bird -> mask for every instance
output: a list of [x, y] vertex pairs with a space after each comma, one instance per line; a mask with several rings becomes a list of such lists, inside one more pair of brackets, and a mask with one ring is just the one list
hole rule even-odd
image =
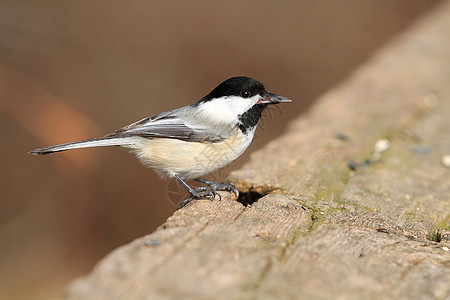
[[[193, 104], [144, 118], [136, 122], [121, 128], [102, 137], [93, 138], [40, 148], [30, 151], [34, 155], [42, 155], [74, 149], [93, 147], [114, 146], [119, 146], [130, 149], [143, 164], [153, 169], [159, 176], [174, 178], [188, 191], [189, 197], [179, 203], [178, 209], [182, 208], [194, 199], [222, 197], [216, 191], [227, 191], [235, 194], [237, 200], [240, 194], [232, 182], [220, 184], [201, 177], [229, 164], [240, 156], [252, 142], [258, 122], [265, 108], [269, 105], [293, 101], [288, 98], [267, 92], [263, 84], [257, 80], [244, 76], [236, 76], [222, 82], [208, 94]], [[206, 185], [193, 189], [184, 180], [192, 179]]]

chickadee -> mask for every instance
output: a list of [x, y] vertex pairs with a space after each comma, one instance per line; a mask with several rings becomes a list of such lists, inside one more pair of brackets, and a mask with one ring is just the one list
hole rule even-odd
[[[72, 142], [36, 149], [29, 153], [36, 155], [43, 155], [56, 152], [80, 148], [108, 146], [119, 146], [131, 149], [142, 163], [152, 168], [163, 177], [173, 177], [189, 192], [190, 197], [179, 203], [178, 208], [182, 208], [192, 200], [207, 197], [215, 198], [217, 191], [226, 191], [233, 192], [238, 199], [239, 192], [232, 183], [219, 184], [199, 177], [219, 169], [229, 164], [242, 154], [252, 141], [258, 121], [267, 105], [291, 101], [290, 99], [267, 92], [262, 83], [251, 78], [245, 77], [233, 77], [221, 83], [207, 95], [193, 104], [177, 109], [151, 116], [119, 129], [103, 137]], [[208, 185], [194, 189], [186, 183], [184, 179], [192, 179]]]

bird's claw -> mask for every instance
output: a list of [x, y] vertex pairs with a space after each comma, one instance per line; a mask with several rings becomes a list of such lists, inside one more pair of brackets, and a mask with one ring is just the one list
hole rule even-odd
[[191, 193], [190, 197], [184, 200], [178, 205], [178, 209], [183, 207], [191, 201], [195, 199], [199, 199], [207, 197], [213, 200], [218, 196], [220, 201], [223, 197], [216, 191], [226, 191], [234, 194], [237, 200], [239, 196], [239, 192], [235, 186], [232, 182], [228, 182], [223, 184], [221, 184], [211, 181], [203, 179], [195, 179], [200, 182], [209, 185], [207, 186], [199, 187], [193, 190], [189, 193]]
[[239, 197], [239, 192], [238, 190], [232, 182], [228, 182], [220, 185], [223, 186], [223, 190], [234, 194], [236, 199], [240, 198]]
[[207, 186], [209, 187], [199, 187], [195, 189], [193, 194], [191, 194], [191, 196], [197, 199], [207, 197], [211, 197], [211, 200], [215, 199], [217, 195], [218, 197], [219, 195], [219, 200], [222, 200], [222, 198], [215, 188], [211, 187]]
[[198, 181], [208, 185], [210, 187], [217, 191], [226, 191], [234, 194], [236, 198], [237, 200], [239, 196], [239, 192], [235, 186], [232, 182], [229, 182], [221, 184], [211, 181], [203, 179], [195, 179]]
[[220, 201], [221, 199], [222, 201], [222, 197], [214, 188], [207, 186], [209, 187], [199, 187], [192, 191], [190, 197], [186, 199], [179, 203], [177, 209], [179, 209], [183, 207], [191, 201], [195, 199], [201, 199], [207, 197], [211, 199], [209, 200], [213, 200], [218, 196]]

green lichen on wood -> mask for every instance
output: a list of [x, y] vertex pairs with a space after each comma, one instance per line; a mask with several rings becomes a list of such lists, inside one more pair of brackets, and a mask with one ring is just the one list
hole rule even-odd
[[434, 229], [426, 235], [426, 239], [427, 239], [434, 242], [441, 242], [442, 238], [442, 236], [440, 228], [436, 228]]
[[450, 231], [450, 214], [448, 215], [447, 216], [447, 217], [442, 220], [438, 222], [437, 221], [436, 227], [443, 229], [448, 230]]

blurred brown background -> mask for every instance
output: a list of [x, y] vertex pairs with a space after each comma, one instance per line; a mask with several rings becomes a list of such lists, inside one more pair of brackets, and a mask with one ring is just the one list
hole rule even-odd
[[229, 171], [242, 165], [251, 153], [281, 133], [290, 119], [297, 116], [321, 93], [346, 76], [358, 64], [362, 62], [391, 37], [409, 25], [421, 14], [437, 2], [432, 0], [328, 1], [180, 1], [6, 1], [0, 2], [0, 123], [2, 142], [1, 154], [0, 251], [0, 299], [46, 299], [58, 297], [66, 283], [76, 277], [87, 273], [99, 259], [120, 245], [152, 231], [175, 210], [175, 202], [180, 201], [186, 192], [178, 193], [175, 181], [162, 181], [150, 170], [140, 165], [134, 157], [117, 148], [88, 149], [39, 157], [30, 156], [27, 151], [43, 146], [102, 135], [149, 115], [190, 104], [202, 97], [222, 81], [234, 75], [247, 75], [262, 81], [268, 90], [292, 98], [295, 102], [268, 112], [254, 142], [245, 155], [225, 170], [211, 176], [217, 179], [224, 178]]

